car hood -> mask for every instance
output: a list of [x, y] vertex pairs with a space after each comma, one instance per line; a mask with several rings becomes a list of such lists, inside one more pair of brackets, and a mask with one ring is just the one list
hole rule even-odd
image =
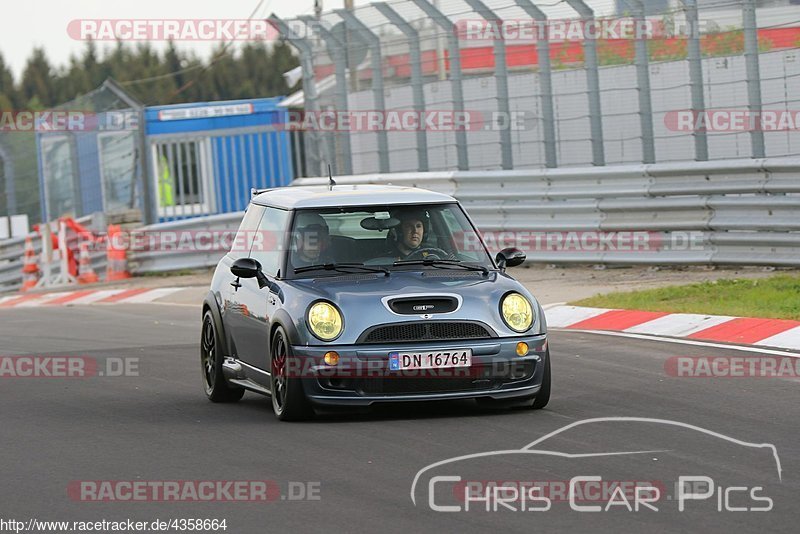
[[[499, 310], [501, 298], [510, 291], [520, 292], [530, 300], [536, 314], [534, 325], [526, 335], [543, 333], [546, 328], [541, 309], [534, 297], [518, 282], [506, 274], [498, 271], [490, 271], [487, 275], [474, 271], [436, 270], [419, 271], [393, 271], [390, 276], [369, 273], [286, 281], [285, 304], [294, 308], [289, 313], [298, 320], [297, 326], [305, 331], [305, 312], [313, 302], [322, 299], [332, 302], [342, 311], [345, 325], [344, 332], [334, 343], [339, 344], [354, 343], [365, 330], [379, 324], [425, 320], [434, 321], [466, 320], [482, 322], [491, 327], [501, 337], [521, 335], [509, 329], [501, 319]], [[452, 313], [434, 314], [423, 317], [423, 311], [419, 314], [399, 315], [391, 311], [384, 302], [385, 297], [395, 298], [409, 295], [454, 295], [462, 301], [460, 307]], [[309, 344], [319, 344], [315, 339]]]

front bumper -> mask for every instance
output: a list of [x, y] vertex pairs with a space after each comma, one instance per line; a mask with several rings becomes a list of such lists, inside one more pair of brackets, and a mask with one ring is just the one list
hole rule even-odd
[[[368, 406], [376, 403], [475, 398], [484, 397], [496, 399], [519, 399], [535, 396], [542, 384], [547, 347], [546, 333], [542, 335], [474, 340], [366, 345], [292, 346], [292, 355], [308, 364], [302, 381], [306, 395], [315, 404], [333, 406]], [[472, 349], [472, 364], [471, 368], [449, 369], [442, 372], [401, 372], [388, 370], [389, 353], [399, 351], [444, 351], [467, 348]], [[323, 363], [323, 355], [329, 351], [336, 351], [341, 357], [339, 365], [332, 367]], [[529, 349], [527, 356], [516, 355], [517, 342], [528, 343]]]

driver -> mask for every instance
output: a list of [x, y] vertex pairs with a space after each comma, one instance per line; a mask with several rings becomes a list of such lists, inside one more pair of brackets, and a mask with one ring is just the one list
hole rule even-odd
[[292, 256], [292, 264], [294, 268], [320, 264], [332, 263], [333, 259], [328, 252], [329, 238], [329, 229], [323, 217], [316, 213], [304, 213], [300, 212], [295, 223], [295, 244]]
[[400, 225], [394, 230], [399, 234], [393, 247], [386, 255], [391, 256], [397, 260], [403, 260], [420, 250], [426, 248], [422, 246], [425, 237], [427, 217], [425, 213], [420, 211], [409, 212], [401, 213], [399, 217], [400, 221]]

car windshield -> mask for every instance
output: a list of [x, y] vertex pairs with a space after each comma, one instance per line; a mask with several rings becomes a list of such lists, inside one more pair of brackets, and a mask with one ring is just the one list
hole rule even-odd
[[[331, 265], [346, 264], [380, 267], [392, 271], [416, 269], [445, 269], [462, 270], [469, 265], [492, 269], [493, 264], [476, 231], [457, 202], [416, 206], [363, 206], [297, 210], [292, 224], [288, 271], [289, 277], [325, 276], [332, 273]], [[337, 272], [353, 272], [352, 269], [341, 269]]]

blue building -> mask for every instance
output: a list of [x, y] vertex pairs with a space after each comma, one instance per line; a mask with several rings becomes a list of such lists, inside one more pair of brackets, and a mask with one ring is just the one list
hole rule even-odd
[[[79, 131], [46, 132], [37, 134], [40, 185], [43, 221], [65, 215], [78, 217], [100, 211], [110, 214], [140, 211], [145, 221], [166, 221], [243, 210], [250, 197], [250, 189], [288, 185], [294, 177], [290, 133], [285, 131], [286, 111], [277, 105], [283, 98], [277, 98], [182, 104], [144, 108], [144, 125], [137, 124], [142, 116], [130, 110], [103, 112], [90, 119], [95, 123]], [[143, 202], [146, 193], [150, 202]]]

